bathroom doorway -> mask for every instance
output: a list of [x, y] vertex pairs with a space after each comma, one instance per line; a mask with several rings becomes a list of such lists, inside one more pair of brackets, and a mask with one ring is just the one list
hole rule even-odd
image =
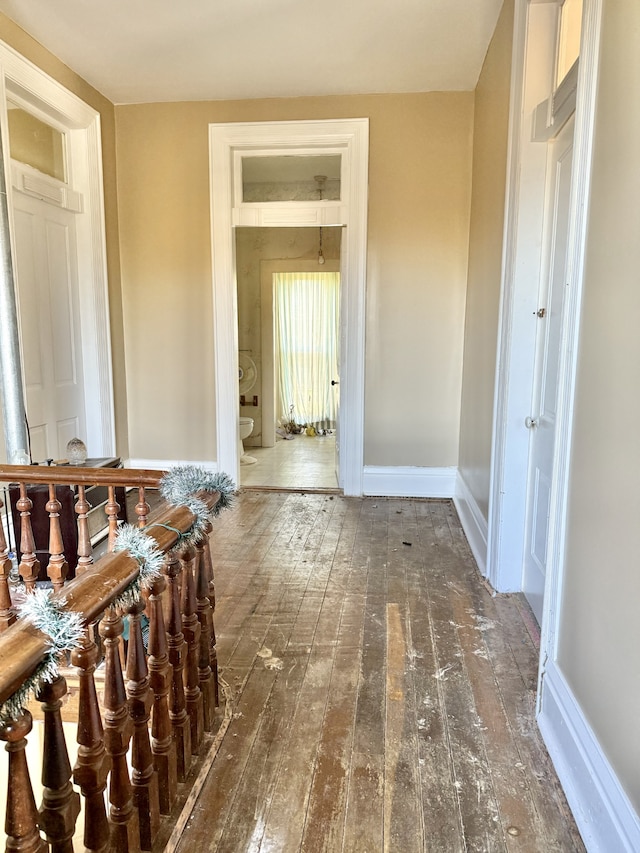
[[[281, 488], [318, 488], [337, 489], [336, 460], [336, 413], [333, 423], [308, 423], [313, 429], [287, 432], [282, 423], [287, 413], [278, 401], [278, 359], [274, 321], [274, 276], [280, 273], [329, 273], [339, 275], [342, 229], [337, 227], [301, 228], [246, 227], [235, 229], [238, 320], [238, 344], [241, 363], [248, 359], [255, 365], [256, 379], [249, 392], [239, 396], [239, 417], [253, 419], [253, 432], [244, 441], [245, 452], [257, 461], [253, 464], [240, 466], [240, 485]], [[307, 427], [307, 413], [297, 412], [294, 404], [292, 415], [295, 422]], [[326, 378], [337, 400], [337, 386], [330, 385], [331, 379], [338, 380], [338, 375]], [[325, 337], [335, 336], [335, 326], [322, 332]], [[321, 240], [323, 263], [318, 263]], [[317, 329], [308, 333], [314, 337], [320, 334]]]
[[[216, 430], [216, 466], [239, 482], [238, 356], [235, 230], [239, 227], [303, 227], [317, 232], [318, 228], [342, 227], [341, 302], [340, 429], [338, 447], [339, 486], [345, 495], [361, 495], [363, 491], [364, 463], [364, 401], [365, 315], [369, 124], [366, 118], [328, 120], [211, 124], [209, 128], [211, 188], [211, 218]], [[251, 199], [244, 178], [248, 160], [266, 158], [291, 160], [295, 166], [301, 156], [307, 160], [307, 166], [321, 164], [321, 168], [306, 171], [312, 182], [314, 197], [302, 202], [295, 199], [257, 202]], [[326, 155], [340, 157], [340, 182], [339, 201], [320, 193], [316, 178], [327, 177], [326, 190], [332, 189]]]

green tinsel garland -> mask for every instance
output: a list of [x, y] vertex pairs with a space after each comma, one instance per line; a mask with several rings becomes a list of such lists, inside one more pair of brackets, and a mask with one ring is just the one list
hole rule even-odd
[[[53, 681], [59, 673], [58, 660], [61, 654], [71, 650], [78, 644], [83, 632], [82, 615], [64, 610], [64, 599], [52, 599], [52, 590], [34, 590], [19, 609], [19, 617], [31, 619], [36, 627], [48, 636], [50, 645], [45, 657], [34, 672], [24, 683], [0, 708], [0, 722], [6, 722], [19, 716], [29, 697], [38, 691], [43, 683]], [[180, 536], [180, 541], [186, 543], [202, 541], [209, 517], [218, 515], [222, 510], [231, 506], [235, 484], [225, 473], [215, 474], [196, 466], [180, 466], [171, 470], [161, 481], [161, 494], [170, 505], [187, 507], [196, 517], [191, 529]], [[155, 541], [142, 530], [131, 525], [122, 525], [118, 531], [114, 545], [114, 552], [127, 551], [141, 565], [138, 575], [112, 605], [118, 609], [126, 610], [139, 600], [141, 589], [148, 588], [161, 572], [165, 555], [157, 549]], [[219, 492], [222, 497], [211, 512], [202, 500], [195, 495], [198, 491]]]
[[83, 619], [81, 614], [64, 610], [65, 599], [53, 599], [51, 590], [38, 589], [27, 596], [18, 609], [20, 618], [29, 619], [37, 628], [48, 636], [49, 647], [44, 658], [33, 673], [23, 684], [0, 708], [0, 721], [5, 723], [18, 717], [31, 696], [39, 691], [44, 683], [51, 683], [59, 674], [59, 655], [75, 648], [82, 637], [83, 629]]

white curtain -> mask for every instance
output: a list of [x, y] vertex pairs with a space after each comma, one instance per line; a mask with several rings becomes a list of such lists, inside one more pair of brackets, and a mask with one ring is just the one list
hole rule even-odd
[[288, 420], [292, 405], [295, 422], [325, 429], [332, 429], [336, 426], [338, 396], [336, 387], [331, 385], [331, 379], [338, 379], [339, 305], [340, 274], [331, 272], [311, 273], [274, 273], [274, 286], [275, 342], [278, 367], [279, 405], [278, 417]]

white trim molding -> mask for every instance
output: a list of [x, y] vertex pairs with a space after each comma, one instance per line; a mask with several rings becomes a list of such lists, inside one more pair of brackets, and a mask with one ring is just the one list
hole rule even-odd
[[457, 472], [456, 467], [444, 467], [440, 468], [405, 466], [365, 466], [363, 481], [363, 494], [369, 496], [435, 498], [454, 498]]
[[481, 574], [486, 577], [487, 555], [488, 524], [462, 474], [458, 472], [456, 480], [454, 503], [464, 532]]
[[[217, 465], [235, 479], [239, 478], [238, 433], [238, 346], [234, 224], [233, 166], [239, 152], [261, 150], [272, 154], [294, 150], [312, 153], [319, 151], [340, 153], [342, 158], [342, 202], [340, 209], [346, 227], [342, 242], [341, 267], [343, 286], [341, 290], [341, 340], [339, 481], [346, 495], [363, 494], [365, 308], [369, 131], [368, 118], [337, 120], [211, 124], [209, 128], [211, 221], [215, 366], [215, 392]], [[284, 225], [285, 221], [278, 219], [277, 225]]]
[[614, 772], [563, 675], [555, 663], [549, 660], [544, 673], [540, 694], [538, 721], [539, 727], [585, 844], [590, 853], [635, 853], [640, 850], [640, 820]]
[[[0, 42], [0, 120], [3, 138], [8, 138], [6, 99], [9, 95], [32, 109], [44, 119], [66, 134], [68, 149], [70, 186], [83, 198], [82, 210], [78, 212], [76, 221], [80, 316], [87, 438], [93, 456], [113, 456], [115, 452], [115, 425], [106, 250], [100, 114], [4, 42]], [[8, 196], [11, 192], [10, 163], [8, 157], [5, 166]]]

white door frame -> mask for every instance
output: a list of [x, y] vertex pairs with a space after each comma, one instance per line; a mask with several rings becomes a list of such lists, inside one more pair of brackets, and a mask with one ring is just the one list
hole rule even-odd
[[[83, 209], [76, 218], [80, 317], [85, 395], [86, 442], [92, 456], [101, 457], [115, 455], [115, 430], [106, 255], [101, 139], [99, 113], [4, 43], [0, 41], [0, 121], [4, 150], [9, 153], [6, 97], [13, 92], [66, 134], [68, 146], [67, 154], [72, 185], [83, 197]], [[12, 206], [10, 160], [8, 155], [4, 163], [10, 221]]]
[[[342, 268], [341, 308], [340, 483], [346, 495], [361, 495], [363, 487], [364, 449], [364, 348], [368, 166], [368, 119], [211, 124], [209, 130], [210, 152], [210, 185], [212, 232], [212, 254], [217, 466], [239, 483], [238, 431], [238, 368], [237, 305], [233, 208], [234, 154], [239, 151], [286, 151], [305, 149], [327, 150], [342, 154], [342, 199], [346, 225], [341, 248]], [[288, 223], [283, 215], [273, 224], [298, 226], [302, 223], [294, 217]]]
[[[494, 418], [487, 568], [488, 579], [498, 591], [521, 591], [522, 579], [529, 433], [524, 424], [531, 402], [536, 304], [540, 271], [545, 181], [546, 143], [532, 141], [533, 111], [550, 94], [558, 3], [531, 2], [517, 3], [514, 31], [505, 230]], [[595, 111], [602, 0], [585, 0], [576, 105], [575, 136], [567, 258], [567, 300], [562, 335], [556, 442], [554, 455], [547, 571], [542, 629], [541, 660], [555, 659], [561, 595], [568, 492], [568, 477], [577, 365], [577, 349], [586, 239]]]

